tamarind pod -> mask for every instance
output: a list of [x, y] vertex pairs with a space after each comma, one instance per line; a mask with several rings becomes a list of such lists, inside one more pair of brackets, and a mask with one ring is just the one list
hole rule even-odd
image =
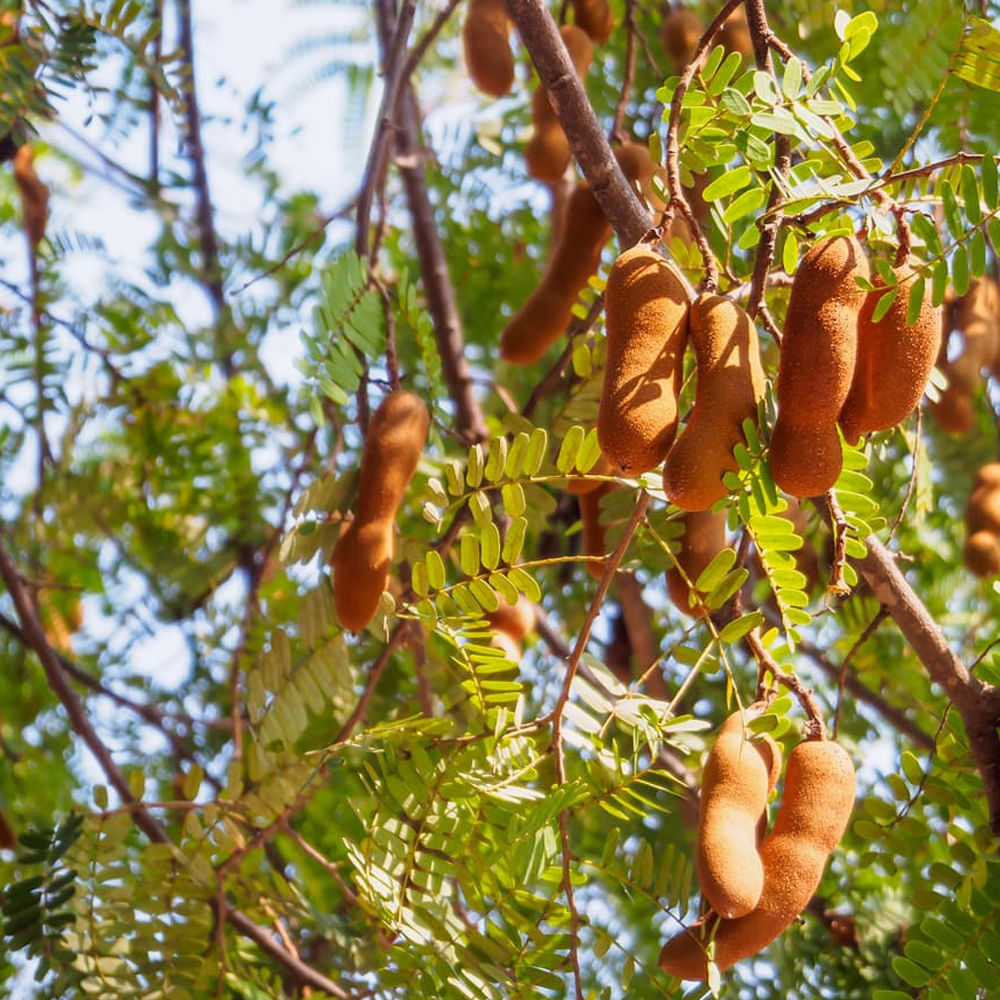
[[963, 561], [967, 569], [976, 576], [982, 578], [992, 577], [1000, 573], [1000, 540], [995, 533], [985, 530], [979, 530], [969, 534], [963, 548]]
[[[540, 282], [503, 330], [500, 340], [500, 357], [515, 364], [531, 364], [538, 360], [568, 327], [572, 317], [572, 308], [580, 292], [599, 267], [603, 247], [610, 237], [612, 230], [589, 185], [583, 181], [575, 186], [567, 201], [564, 218], [559, 237]], [[626, 143], [616, 149], [614, 154], [626, 179], [633, 183], [639, 181], [648, 165], [656, 168], [646, 149], [644, 157], [635, 151], [638, 144]]]
[[607, 0], [572, 0], [575, 13], [575, 22], [594, 42], [605, 43], [614, 29], [614, 17], [613, 12]]
[[805, 909], [820, 883], [829, 856], [844, 833], [853, 807], [856, 788], [854, 768], [846, 751], [837, 743], [823, 740], [802, 742], [789, 754], [783, 799], [772, 830], [761, 846], [760, 855], [764, 873], [763, 889], [756, 907], [744, 916], [733, 919], [721, 917], [701, 921], [670, 939], [660, 952], [659, 967], [678, 979], [707, 980], [706, 946], [714, 939], [714, 961], [721, 972], [772, 943]]
[[929, 413], [943, 430], [951, 434], [966, 434], [972, 429], [975, 419], [973, 407], [973, 397], [959, 385], [951, 383], [939, 394], [939, 400], [929, 402]]
[[663, 460], [676, 432], [678, 413], [677, 403], [683, 371], [683, 356], [687, 335], [687, 301], [682, 283], [661, 255], [649, 246], [639, 245], [621, 253], [610, 270], [605, 296], [607, 359], [597, 421], [598, 438], [602, 451], [619, 470], [634, 475], [650, 470]]
[[954, 310], [954, 321], [963, 338], [963, 351], [950, 366], [970, 394], [976, 389], [981, 379], [982, 369], [992, 365], [1000, 350], [1000, 287], [992, 278], [985, 276], [973, 281], [965, 294], [956, 300]]
[[765, 811], [769, 791], [780, 772], [780, 752], [772, 740], [768, 745], [750, 742], [745, 726], [752, 714], [738, 711], [728, 717], [721, 727], [705, 762], [702, 779], [698, 832], [696, 844], [696, 869], [703, 898], [722, 916], [737, 917], [748, 913], [757, 905], [763, 886], [763, 868], [757, 848], [758, 824]]
[[717, 38], [718, 43], [722, 45], [730, 52], [738, 52], [746, 61], [753, 58], [753, 45], [746, 14], [745, 8], [741, 5], [732, 12], [720, 28]]
[[651, 183], [653, 176], [659, 176], [665, 183], [666, 173], [662, 166], [654, 161], [646, 145], [638, 142], [626, 141], [614, 149], [614, 155], [625, 176], [633, 185], [637, 185], [640, 193], [654, 211], [662, 211], [664, 204], [654, 193]]
[[[726, 517], [724, 513], [713, 513], [709, 511], [696, 511], [683, 514], [685, 531], [680, 541], [680, 549], [676, 561], [692, 585], [711, 562], [726, 546]], [[679, 610], [697, 617], [705, 615], [707, 611], [692, 598], [690, 586], [675, 566], [666, 571], [666, 581], [669, 596]]]
[[922, 396], [939, 351], [942, 333], [942, 309], [931, 304], [929, 293], [925, 298], [914, 324], [907, 324], [910, 291], [917, 277], [910, 266], [893, 268], [899, 286], [896, 296], [888, 310], [878, 323], [873, 320], [873, 315], [884, 293], [885, 282], [877, 275], [873, 283], [877, 289], [866, 295], [858, 320], [858, 340], [855, 370], [850, 390], [841, 413], [840, 421], [846, 440], [854, 446], [861, 435], [893, 427], [911, 413]]
[[514, 56], [510, 46], [510, 37], [513, 25], [503, 0], [469, 0], [466, 16], [463, 26], [463, 43], [465, 62], [471, 78], [479, 91], [494, 97], [500, 97], [509, 92], [514, 82], [515, 70]]
[[600, 499], [613, 489], [615, 485], [603, 482], [598, 488], [587, 493], [579, 495], [579, 500], [581, 527], [581, 554], [588, 557], [601, 557], [601, 562], [589, 560], [585, 563], [588, 573], [598, 581], [604, 576], [604, 558], [607, 554], [605, 538], [606, 534], [605, 526], [600, 522]]
[[[566, 487], [567, 492], [577, 495], [582, 495], [590, 493], [604, 486], [611, 485], [603, 481], [591, 478], [574, 477], [568, 480]], [[588, 475], [593, 476], [609, 476], [615, 474], [611, 464], [602, 454]]]
[[988, 463], [979, 470], [976, 483], [968, 499], [965, 512], [966, 525], [970, 534], [985, 531], [995, 534], [1000, 534], [1000, 479], [1000, 463]]
[[758, 402], [763, 397], [765, 381], [755, 327], [746, 312], [735, 302], [717, 294], [702, 294], [692, 303], [688, 316], [688, 328], [697, 363], [697, 385], [694, 405], [686, 427], [668, 453], [663, 474], [664, 491], [673, 503], [688, 511], [707, 509], [728, 492], [721, 478], [725, 472], [739, 470], [732, 451], [738, 443], [745, 442], [742, 426], [744, 419], [756, 420]]
[[396, 512], [415, 470], [426, 441], [430, 418], [427, 408], [419, 397], [407, 391], [395, 391], [386, 396], [372, 415], [361, 457], [356, 517], [341, 533], [332, 555], [334, 602], [340, 624], [354, 632], [363, 629], [374, 616], [381, 593], [387, 588], [394, 551], [394, 526]]
[[33, 165], [34, 152], [28, 143], [20, 147], [14, 156], [13, 168], [15, 181], [21, 196], [24, 228], [32, 247], [37, 247], [45, 235], [48, 213], [49, 188], [39, 179]]
[[567, 328], [572, 318], [572, 308], [580, 291], [585, 287], [590, 276], [598, 271], [602, 248], [611, 235], [611, 228], [588, 184], [582, 183], [575, 187], [569, 198], [562, 231], [540, 282], [502, 331], [500, 342], [500, 357], [517, 364], [530, 364], [540, 359]]
[[503, 633], [519, 644], [535, 627], [536, 617], [534, 605], [523, 595], [519, 595], [518, 600], [513, 605], [501, 600], [497, 610], [486, 615], [486, 619], [494, 631]]
[[819, 495], [834, 485], [843, 461], [836, 424], [852, 383], [857, 347], [857, 317], [866, 296], [855, 280], [869, 277], [869, 266], [861, 244], [852, 236], [838, 236], [822, 239], [806, 253], [793, 280], [784, 328], [777, 387], [778, 415], [771, 439], [770, 454], [771, 469], [775, 482], [785, 491], [796, 497]]
[[699, 16], [687, 7], [675, 6], [662, 20], [660, 36], [661, 43], [669, 56], [676, 72], [681, 74], [693, 57], [704, 30], [704, 26]]
[[[571, 154], [569, 143], [554, 111], [544, 88], [539, 86], [532, 96], [532, 118], [534, 126], [534, 134], [525, 147], [524, 155], [529, 175], [538, 181], [549, 184], [557, 184], [569, 165]], [[583, 79], [592, 60], [594, 46], [585, 31], [574, 25], [564, 25], [559, 29], [562, 38], [578, 76]]]

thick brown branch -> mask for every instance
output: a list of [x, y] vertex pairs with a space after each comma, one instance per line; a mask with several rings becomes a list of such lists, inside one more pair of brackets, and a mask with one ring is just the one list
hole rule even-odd
[[991, 830], [1000, 837], [1000, 739], [997, 728], [1000, 718], [1000, 689], [975, 678], [949, 647], [941, 631], [925, 606], [910, 586], [890, 554], [876, 537], [870, 536], [864, 540], [868, 554], [857, 563], [876, 598], [884, 605], [934, 682], [940, 686], [962, 717], [969, 740], [971, 752], [980, 772], [988, 805]]

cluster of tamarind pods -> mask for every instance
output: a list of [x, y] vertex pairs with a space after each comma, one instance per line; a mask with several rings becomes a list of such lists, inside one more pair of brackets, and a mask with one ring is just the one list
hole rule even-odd
[[849, 755], [839, 743], [824, 739], [806, 739], [795, 746], [788, 758], [782, 800], [771, 831], [767, 831], [766, 804], [783, 768], [780, 746], [766, 735], [752, 741], [746, 724], [758, 713], [759, 705], [734, 713], [722, 724], [704, 765], [696, 846], [696, 870], [707, 913], [698, 921], [666, 941], [658, 962], [665, 972], [680, 979], [707, 980], [709, 955], [720, 972], [761, 950], [776, 939], [806, 907], [820, 883], [829, 856], [839, 842], [850, 818], [856, 791], [856, 777]]

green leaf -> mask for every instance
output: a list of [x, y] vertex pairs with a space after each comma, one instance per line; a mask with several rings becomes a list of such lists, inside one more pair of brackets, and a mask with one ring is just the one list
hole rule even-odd
[[508, 449], [506, 437], [500, 436], [493, 439], [490, 443], [490, 448], [484, 471], [486, 479], [491, 483], [497, 482], [504, 474], [504, 469], [507, 459]]
[[789, 59], [785, 65], [782, 80], [782, 92], [787, 99], [794, 100], [798, 97], [801, 90], [802, 82], [802, 63], [798, 58], [793, 56]]
[[906, 750], [901, 754], [900, 763], [901, 769], [906, 779], [911, 785], [918, 786], [922, 782], [924, 775], [922, 766], [914, 754], [910, 750]]
[[472, 577], [479, 573], [480, 567], [480, 550], [475, 534], [468, 532], [460, 536], [460, 565], [463, 573], [467, 576]]
[[511, 565], [515, 563], [520, 556], [524, 544], [527, 528], [527, 521], [522, 515], [513, 518], [508, 528], [500, 556], [506, 564]]
[[753, 611], [727, 623], [719, 633], [719, 640], [724, 643], [731, 644], [737, 642], [748, 634], [755, 628], [763, 624], [765, 619], [760, 611]]
[[501, 544], [499, 530], [494, 522], [485, 525], [480, 534], [481, 563], [489, 570], [495, 570], [499, 564], [501, 552]]
[[956, 75], [966, 82], [987, 90], [1000, 91], [1000, 31], [986, 19], [973, 18], [971, 30], [965, 35], [960, 48], [955, 69]]
[[556, 461], [556, 468], [563, 473], [568, 473], [574, 466], [580, 449], [584, 441], [586, 433], [581, 425], [573, 425], [567, 432], [562, 442]]
[[741, 165], [730, 171], [724, 173], [709, 184], [705, 189], [703, 193], [704, 200], [709, 202], [718, 200], [734, 193], [745, 187], [751, 182], [752, 174], [749, 166]]
[[440, 590], [446, 585], [446, 573], [443, 561], [437, 550], [431, 549], [425, 557], [425, 561], [429, 586], [435, 590]]
[[895, 956], [892, 961], [892, 968], [900, 978], [909, 985], [918, 988], [925, 986], [934, 978], [932, 974], [904, 956]]

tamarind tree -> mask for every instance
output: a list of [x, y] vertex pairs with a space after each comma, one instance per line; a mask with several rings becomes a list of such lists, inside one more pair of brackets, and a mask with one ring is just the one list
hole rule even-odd
[[[989, 471], [1000, 455], [1000, 218], [1000, 4], [993, 0], [734, 0], [477, 3], [470, 47], [460, 0], [373, 0], [369, 10], [324, 3], [331, 32], [303, 47], [345, 82], [347, 157], [327, 173], [355, 172], [356, 196], [338, 205], [329, 190], [296, 190], [272, 164], [283, 108], [263, 79], [240, 117], [226, 118], [194, 18], [213, 6], [182, 0], [3, 0], [0, 4], [0, 222], [5, 246], [0, 273], [0, 993], [19, 997], [198, 998], [788, 997], [981, 999], [1000, 996], [1000, 514]], [[711, 732], [738, 707], [759, 703], [751, 727], [790, 750], [805, 734], [836, 738], [859, 771], [854, 815], [805, 911], [767, 950], [686, 987], [658, 967], [662, 944], [700, 916], [693, 847], [701, 771]], [[709, 512], [686, 515], [668, 500], [659, 468], [632, 474], [602, 461], [596, 427], [607, 353], [602, 294], [614, 256], [644, 240], [662, 252], [684, 292], [727, 295], [755, 322], [765, 385], [748, 389], [757, 415], [727, 429], [724, 388], [699, 413], [699, 429], [725, 490]], [[775, 485], [769, 462], [784, 317], [799, 261], [820, 238], [855, 234], [884, 293], [873, 311], [898, 328], [941, 306], [944, 342], [922, 403], [895, 426], [839, 442], [836, 482], [820, 496], [790, 497]], [[355, 633], [337, 621], [329, 557], [355, 506], [369, 416], [400, 387], [427, 403], [430, 435], [399, 505], [373, 501], [392, 567], [373, 618]], [[569, 315], [545, 354], [525, 365], [499, 356], [500, 333], [538, 287], [551, 259], [544, 300]], [[529, 178], [524, 149], [541, 123], [573, 156], [550, 184]], [[715, 377], [687, 351], [677, 410], [684, 433], [700, 382]], [[652, 169], [626, 178], [613, 150], [630, 141], [650, 150]], [[558, 23], [579, 24], [593, 39], [592, 60], [570, 60]], [[465, 65], [508, 44], [515, 65]], [[896, 393], [884, 361], [867, 389]], [[240, 204], [222, 178], [239, 157]], [[718, 460], [712, 428], [739, 438]], [[356, 110], [378, 105], [364, 136]], [[306, 159], [318, 137], [292, 139]]]

